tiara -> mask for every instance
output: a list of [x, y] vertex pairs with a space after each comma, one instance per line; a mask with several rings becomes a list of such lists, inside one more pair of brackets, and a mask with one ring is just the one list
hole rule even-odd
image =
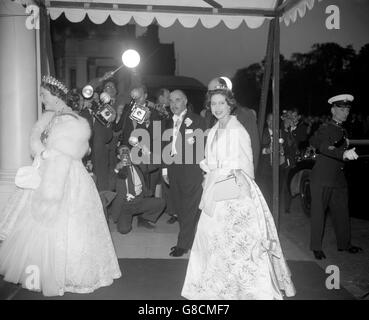
[[59, 89], [66, 94], [68, 93], [68, 88], [61, 82], [55, 78], [51, 76], [43, 76], [42, 81], [44, 83], [46, 83], [55, 86]]
[[229, 90], [229, 89], [226, 85], [220, 84], [219, 84], [215, 86], [214, 89], [215, 90]]

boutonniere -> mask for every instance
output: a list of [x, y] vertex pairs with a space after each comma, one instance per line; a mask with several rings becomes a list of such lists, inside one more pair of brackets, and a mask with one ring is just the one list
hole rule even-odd
[[186, 127], [189, 127], [192, 123], [193, 121], [189, 118], [188, 117], [184, 120]]
[[187, 142], [191, 145], [195, 143], [195, 138], [193, 137], [191, 137], [187, 139]]

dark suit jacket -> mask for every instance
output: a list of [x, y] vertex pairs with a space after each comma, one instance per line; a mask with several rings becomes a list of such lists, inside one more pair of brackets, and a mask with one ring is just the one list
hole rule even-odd
[[[175, 157], [181, 161], [177, 162], [186, 165], [191, 165], [198, 166], [199, 162], [203, 159], [204, 153], [201, 149], [202, 154], [197, 155], [196, 151], [196, 147], [198, 143], [203, 143], [204, 148], [206, 141], [197, 141], [197, 137], [194, 134], [196, 129], [201, 129], [205, 134], [206, 128], [206, 124], [204, 118], [188, 110], [182, 122], [181, 126], [179, 130], [180, 135], [178, 135], [176, 142], [176, 146], [177, 154]], [[172, 118], [170, 118], [165, 120], [164, 125], [165, 131], [169, 130], [169, 133], [172, 134], [173, 126], [174, 126]], [[163, 147], [169, 147], [173, 140], [173, 135], [169, 141], [163, 141]], [[193, 155], [190, 159], [188, 156], [188, 149], [193, 149]], [[188, 141], [192, 137], [194, 138], [195, 142], [191, 145]], [[186, 124], [186, 119], [190, 119], [192, 123], [189, 125]], [[192, 130], [194, 133], [186, 133], [186, 130]], [[186, 152], [187, 154], [187, 160], [186, 157]]]
[[295, 166], [297, 157], [300, 153], [302, 151], [307, 147], [307, 126], [304, 124], [299, 124], [293, 131], [281, 129], [281, 134], [280, 135], [283, 140], [283, 144], [282, 144], [286, 161], [285, 166]]
[[260, 152], [260, 139], [258, 131], [257, 122], [256, 116], [252, 110], [246, 107], [240, 106], [236, 108], [235, 114], [238, 120], [246, 129], [250, 136], [253, 155], [254, 170], [256, 171], [258, 164]]
[[115, 126], [115, 131], [122, 130], [119, 140], [121, 144], [126, 145], [130, 147], [129, 142], [128, 142], [132, 132], [135, 129], [143, 129], [147, 130], [150, 138], [150, 150], [152, 153], [153, 147], [153, 140], [157, 137], [154, 137], [153, 130], [153, 121], [161, 121], [158, 111], [152, 108], [150, 108], [151, 113], [149, 121], [149, 125], [147, 128], [145, 123], [136, 125], [136, 128], [134, 128], [133, 121], [129, 118], [131, 111], [131, 106], [128, 104], [126, 104], [123, 110], [123, 113], [119, 122]]
[[314, 135], [310, 140], [312, 146], [316, 148], [318, 153], [311, 175], [312, 183], [331, 187], [346, 187], [347, 184], [343, 169], [344, 165], [343, 154], [348, 144], [344, 143], [340, 146], [335, 146], [335, 143], [341, 140], [346, 134], [345, 130], [331, 121], [331, 122], [321, 125]]
[[[128, 179], [128, 184], [129, 188], [133, 187], [134, 188], [132, 175], [130, 170], [125, 170], [129, 168], [127, 167], [122, 169], [117, 173], [116, 186], [117, 196], [119, 197], [123, 197], [124, 201], [126, 201], [127, 187], [125, 180], [126, 179]], [[152, 195], [150, 191], [147, 187], [143, 174], [139, 166], [133, 165], [132, 165], [135, 169], [141, 181], [142, 185], [142, 193], [139, 195], [142, 197], [151, 197]], [[134, 192], [133, 195], [135, 195]]]
[[126, 104], [123, 110], [122, 116], [121, 117], [118, 123], [114, 126], [114, 130], [116, 131], [120, 131], [121, 129], [121, 133], [118, 140], [119, 140], [120, 144], [123, 145], [130, 146], [128, 141], [131, 134], [131, 133], [134, 129], [133, 123], [129, 116], [131, 112], [131, 106], [128, 104]]
[[79, 114], [83, 117], [87, 119], [90, 124], [92, 133], [90, 140], [91, 153], [89, 157], [92, 161], [93, 165], [93, 172], [95, 173], [97, 180], [97, 187], [99, 191], [109, 189], [109, 150], [108, 143], [112, 140], [113, 136], [113, 132], [111, 128], [107, 128], [98, 121], [93, 119], [93, 117], [86, 108]]

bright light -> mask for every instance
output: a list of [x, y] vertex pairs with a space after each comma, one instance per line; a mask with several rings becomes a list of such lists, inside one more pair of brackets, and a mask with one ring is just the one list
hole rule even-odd
[[125, 66], [129, 68], [135, 68], [140, 62], [140, 56], [138, 52], [132, 49], [129, 49], [124, 52], [122, 56], [122, 61]]
[[229, 90], [232, 90], [232, 84], [231, 80], [227, 77], [224, 76], [219, 78], [223, 79], [226, 83], [227, 87]]
[[84, 98], [88, 99], [92, 97], [94, 93], [94, 90], [92, 86], [90, 85], [86, 85], [82, 90], [82, 94]]

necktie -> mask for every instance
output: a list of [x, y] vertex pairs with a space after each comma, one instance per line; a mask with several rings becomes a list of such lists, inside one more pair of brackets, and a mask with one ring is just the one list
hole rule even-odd
[[173, 138], [171, 151], [171, 155], [173, 156], [177, 154], [177, 152], [176, 147], [175, 147], [178, 134], [181, 121], [179, 116], [174, 115], [173, 118], [174, 123], [173, 134]]
[[129, 166], [130, 169], [128, 171], [127, 181], [128, 185], [128, 193], [129, 193], [135, 196], [136, 195], [134, 185], [134, 176], [132, 166]]
[[180, 119], [178, 118], [175, 123], [175, 127], [178, 131], [178, 129], [180, 125]]

